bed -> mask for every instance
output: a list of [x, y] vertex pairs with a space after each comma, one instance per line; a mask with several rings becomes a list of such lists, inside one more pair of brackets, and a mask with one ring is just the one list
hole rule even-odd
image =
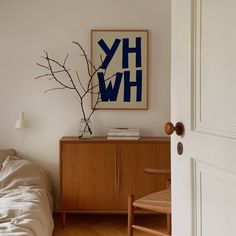
[[54, 226], [52, 217], [53, 203], [51, 192], [51, 188], [48, 175], [46, 172], [35, 164], [27, 160], [16, 157], [13, 149], [8, 150], [0, 150], [0, 236], [32, 236], [30, 235], [38, 236], [52, 236], [53, 226]]

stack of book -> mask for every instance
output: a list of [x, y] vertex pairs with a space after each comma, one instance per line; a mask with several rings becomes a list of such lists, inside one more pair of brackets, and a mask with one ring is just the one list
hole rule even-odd
[[110, 128], [108, 131], [107, 135], [107, 139], [113, 139], [117, 140], [121, 139], [128, 140], [136, 140], [140, 139], [140, 131], [139, 129], [129, 128]]

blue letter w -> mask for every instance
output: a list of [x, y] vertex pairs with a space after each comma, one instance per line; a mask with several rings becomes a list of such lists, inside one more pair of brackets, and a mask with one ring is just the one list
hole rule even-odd
[[112, 84], [110, 80], [106, 88], [106, 82], [104, 78], [104, 74], [102, 72], [98, 72], [97, 75], [98, 75], [99, 85], [99, 89], [101, 94], [101, 98], [102, 102], [109, 101], [116, 101], [117, 99], [118, 94], [122, 77], [123, 74], [119, 72], [116, 73], [115, 84], [114, 82], [114, 87], [112, 87]]

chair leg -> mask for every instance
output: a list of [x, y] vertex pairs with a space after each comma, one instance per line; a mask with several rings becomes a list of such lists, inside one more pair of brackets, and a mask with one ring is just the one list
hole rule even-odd
[[133, 230], [132, 226], [134, 222], [134, 209], [133, 205], [134, 197], [133, 195], [129, 195], [128, 200], [128, 236], [133, 236]]
[[167, 214], [167, 233], [171, 235], [171, 214]]

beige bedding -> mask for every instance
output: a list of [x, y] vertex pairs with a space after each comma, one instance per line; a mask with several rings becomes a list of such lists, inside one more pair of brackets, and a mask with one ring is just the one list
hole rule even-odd
[[24, 236], [28, 235], [41, 236], [51, 236], [53, 228], [52, 209], [52, 203], [51, 190], [47, 173], [34, 164], [26, 160], [18, 159], [17, 157], [9, 156], [3, 163], [0, 172], [0, 236]]

